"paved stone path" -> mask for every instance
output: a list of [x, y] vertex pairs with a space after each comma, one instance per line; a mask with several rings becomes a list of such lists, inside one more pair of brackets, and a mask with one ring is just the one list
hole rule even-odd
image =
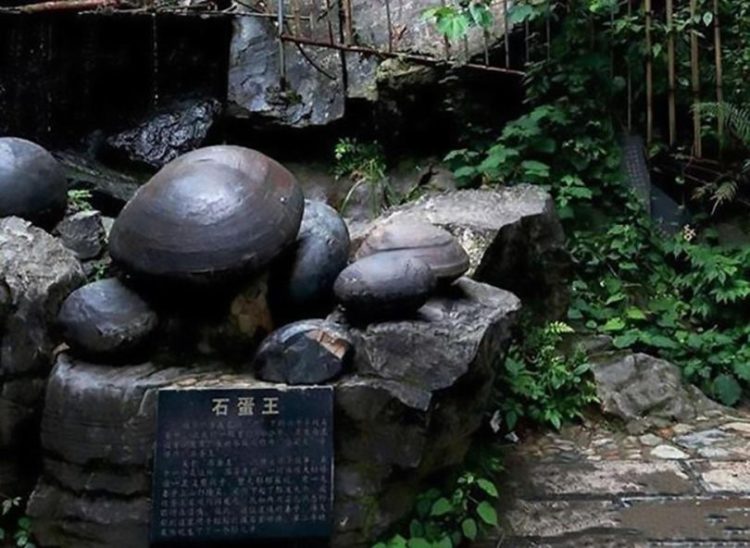
[[628, 434], [623, 428], [598, 420], [589, 420], [585, 424], [567, 427], [558, 433], [540, 433], [520, 443], [511, 450], [506, 460], [507, 472], [503, 487], [505, 529], [501, 537], [479, 544], [482, 548], [509, 547], [515, 548], [530, 547], [634, 547], [750, 547], [750, 410], [731, 411], [709, 410], [688, 424], [676, 424], [639, 435]]

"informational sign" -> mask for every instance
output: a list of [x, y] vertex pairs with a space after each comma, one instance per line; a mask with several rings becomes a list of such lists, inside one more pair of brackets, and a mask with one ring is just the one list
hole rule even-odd
[[333, 474], [333, 387], [288, 388], [280, 389], [218, 389], [160, 390], [158, 398], [158, 427], [153, 479], [151, 537], [154, 544], [218, 543], [248, 540], [319, 539], [330, 536], [332, 528]]

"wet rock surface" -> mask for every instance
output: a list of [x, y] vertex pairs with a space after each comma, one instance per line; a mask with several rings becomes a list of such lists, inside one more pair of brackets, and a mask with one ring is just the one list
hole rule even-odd
[[564, 248], [564, 235], [551, 196], [539, 187], [526, 185], [488, 190], [465, 190], [425, 197], [387, 213], [369, 224], [350, 226], [353, 248], [355, 252], [367, 236], [380, 224], [413, 220], [430, 223], [443, 228], [455, 236], [470, 258], [469, 275], [477, 280], [509, 290], [521, 297], [525, 304], [535, 309], [535, 318], [554, 319], [564, 317], [569, 299], [570, 258]]
[[[62, 303], [69, 293], [85, 282], [81, 266], [72, 253], [57, 240], [42, 230], [19, 218], [9, 217], [0, 220], [0, 293], [2, 297], [3, 323], [0, 368], [0, 453], [11, 462], [27, 462], [34, 451], [28, 447], [36, 444], [36, 421], [43, 403], [45, 380], [52, 366], [53, 351], [56, 343], [53, 336], [55, 318]], [[22, 476], [0, 476], [0, 480], [17, 480]]]
[[284, 326], [267, 337], [261, 345], [254, 359], [253, 368], [260, 379], [270, 382], [278, 382], [294, 385], [323, 383], [339, 376], [344, 370], [351, 358], [352, 350], [352, 343], [345, 328], [335, 323], [323, 320], [305, 320]]
[[146, 164], [154, 168], [160, 168], [179, 156], [203, 145], [221, 110], [221, 103], [215, 99], [190, 99], [177, 102], [143, 120], [133, 128], [107, 138], [107, 146], [132, 161]]
[[94, 356], [108, 355], [122, 359], [129, 353], [141, 347], [154, 332], [158, 323], [157, 315], [141, 297], [113, 277], [83, 286], [69, 295], [62, 305], [58, 319], [66, 342], [83, 355]]
[[568, 426], [558, 433], [541, 433], [533, 435], [508, 451], [505, 501], [501, 508], [506, 521], [502, 539], [494, 538], [478, 544], [481, 548], [543, 546], [553, 548], [592, 546], [635, 548], [662, 546], [681, 548], [750, 546], [750, 483], [747, 478], [750, 455], [750, 410], [717, 407], [637, 436], [616, 428], [597, 417], [592, 417], [583, 424]]
[[363, 320], [407, 316], [417, 311], [426, 301], [435, 288], [437, 281], [429, 265], [420, 259], [415, 257], [385, 254], [379, 254], [363, 258], [350, 265], [339, 274], [334, 286], [334, 292], [338, 301], [344, 306], [348, 315], [354, 319]]

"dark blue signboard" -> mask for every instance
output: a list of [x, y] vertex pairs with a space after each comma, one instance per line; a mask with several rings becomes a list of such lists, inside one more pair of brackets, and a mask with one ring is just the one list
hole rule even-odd
[[276, 389], [212, 389], [160, 390], [158, 401], [158, 427], [153, 479], [153, 497], [151, 535], [152, 543], [178, 545], [194, 543], [213, 545], [229, 542], [314, 539], [329, 537], [332, 529], [333, 473], [333, 387], [308, 387]]

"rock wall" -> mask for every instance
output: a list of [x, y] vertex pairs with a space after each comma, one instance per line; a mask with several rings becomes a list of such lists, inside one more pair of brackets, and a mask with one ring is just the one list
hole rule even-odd
[[6, 494], [21, 493], [33, 476], [37, 462], [34, 457], [38, 452], [38, 422], [47, 376], [52, 366], [55, 341], [52, 331], [53, 323], [63, 299], [74, 289], [84, 282], [83, 270], [76, 257], [57, 240], [42, 230], [19, 218], [10, 217], [0, 220], [0, 322], [2, 326], [2, 340], [0, 344], [0, 492]]
[[[425, 74], [419, 80], [427, 80], [431, 87], [437, 84], [439, 70], [390, 61], [383, 63], [373, 55], [287, 42], [283, 46], [283, 61], [287, 87], [282, 84], [282, 62], [275, 23], [272, 19], [243, 16], [234, 19], [229, 64], [228, 105], [230, 114], [239, 117], [255, 117], [274, 124], [295, 127], [325, 125], [344, 117], [346, 99], [378, 100], [380, 87], [404, 86], [404, 82], [414, 82], [414, 70]], [[390, 3], [390, 13], [386, 8], [386, 3], [355, 0], [352, 4], [352, 43], [378, 51], [394, 51], [440, 58], [447, 57], [466, 61], [501, 42], [503, 34], [503, 3], [497, 0], [491, 4], [494, 24], [485, 37], [478, 28], [469, 31], [466, 41], [455, 41], [446, 52], [445, 41], [432, 23], [423, 16], [425, 11], [438, 5], [432, 0], [395, 0]], [[342, 44], [346, 42], [347, 27], [338, 16], [342, 8], [338, 0], [330, 2], [330, 7], [322, 11], [316, 2], [310, 0], [286, 4], [289, 17], [294, 19], [285, 25], [285, 33], [318, 42]]]

